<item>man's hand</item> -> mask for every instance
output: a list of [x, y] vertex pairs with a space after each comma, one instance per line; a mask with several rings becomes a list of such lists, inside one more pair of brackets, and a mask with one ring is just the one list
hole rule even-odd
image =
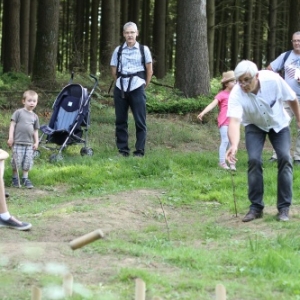
[[237, 148], [232, 146], [227, 150], [226, 155], [226, 160], [231, 164], [235, 164], [238, 159], [236, 158]]

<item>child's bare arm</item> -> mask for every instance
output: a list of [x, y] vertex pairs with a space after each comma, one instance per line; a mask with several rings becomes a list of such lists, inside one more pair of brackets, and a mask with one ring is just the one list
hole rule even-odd
[[9, 147], [12, 147], [14, 142], [14, 134], [16, 122], [15, 121], [11, 121], [9, 131], [9, 137], [7, 143]]
[[37, 129], [35, 130], [34, 131], [33, 137], [34, 139], [33, 149], [36, 150], [37, 150], [39, 145], [39, 140], [38, 131]]

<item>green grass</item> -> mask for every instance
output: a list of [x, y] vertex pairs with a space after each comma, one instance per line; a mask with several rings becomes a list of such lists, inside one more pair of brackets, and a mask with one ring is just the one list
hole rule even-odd
[[[145, 207], [144, 214], [158, 221], [138, 230], [123, 230], [109, 234], [106, 243], [91, 244], [82, 250], [92, 254], [111, 255], [130, 258], [136, 261], [137, 267], [121, 267], [101, 285], [76, 286], [79, 291], [72, 299], [123, 299], [132, 299], [134, 288], [134, 278], [141, 277], [147, 284], [147, 300], [159, 294], [164, 299], [214, 299], [215, 285], [222, 282], [226, 287], [228, 299], [280, 299], [300, 299], [299, 261], [300, 239], [298, 232], [300, 219], [296, 214], [289, 223], [280, 223], [275, 221], [274, 215], [267, 213], [263, 219], [243, 225], [235, 219], [233, 187], [239, 216], [245, 214], [249, 205], [247, 198], [247, 158], [242, 141], [238, 156], [237, 171], [234, 175], [217, 167], [218, 159], [219, 134], [217, 127], [213, 121], [203, 125], [177, 117], [170, 118], [148, 114], [148, 135], [146, 155], [142, 160], [131, 157], [125, 159], [117, 155], [114, 143], [114, 114], [112, 108], [106, 107], [101, 109], [94, 107], [92, 111], [92, 126], [89, 133], [91, 146], [94, 150], [94, 157], [80, 157], [80, 146], [70, 146], [64, 154], [64, 160], [55, 164], [47, 162], [51, 152], [40, 147], [41, 157], [36, 160], [30, 175], [35, 187], [44, 192], [29, 201], [24, 194], [12, 195], [9, 205], [10, 212], [31, 221], [35, 227], [42, 226], [44, 219], [67, 214], [75, 217], [77, 213], [93, 212], [94, 204], [89, 201], [62, 206], [78, 199], [103, 198], [97, 205], [104, 211], [116, 204], [105, 201], [105, 196], [133, 190], [146, 189], [161, 191], [160, 195], [149, 202], [176, 211], [179, 215], [176, 221], [167, 217], [169, 227], [167, 231], [163, 214]], [[34, 280], [49, 285], [58, 284], [54, 275], [24, 275], [19, 278], [20, 286], [28, 292], [25, 296], [10, 288], [16, 276], [20, 276], [18, 265], [8, 267], [4, 262], [0, 266], [0, 286], [8, 299], [29, 299], [28, 285]], [[264, 168], [266, 208], [276, 208], [276, 166], [266, 162]], [[300, 190], [298, 183], [300, 168], [294, 168], [294, 207], [299, 208]], [[3, 115], [2, 136], [8, 131], [10, 110]], [[8, 162], [5, 174], [6, 186], [10, 185], [11, 172]], [[33, 232], [23, 238], [33, 242], [41, 233]], [[130, 118], [130, 141], [133, 148], [134, 132], [132, 117]], [[268, 145], [263, 154], [265, 162], [270, 157], [271, 151]]]

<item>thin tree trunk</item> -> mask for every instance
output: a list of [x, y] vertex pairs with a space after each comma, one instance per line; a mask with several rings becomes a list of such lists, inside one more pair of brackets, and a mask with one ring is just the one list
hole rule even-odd
[[29, 28], [30, 26], [29, 33], [29, 56], [28, 73], [30, 74], [32, 73], [34, 57], [35, 50], [36, 44], [36, 32], [37, 26], [36, 28], [37, 20], [37, 0], [31, 0], [30, 3], [30, 21]]
[[23, 0], [21, 1], [20, 22], [20, 46], [21, 44], [20, 51], [21, 67], [23, 72], [28, 75], [29, 57], [29, 37], [30, 17], [30, 0]]
[[208, 29], [207, 27], [208, 33], [208, 46], [209, 60], [209, 64], [210, 76], [213, 77], [214, 75], [214, 61], [215, 57], [214, 48], [214, 44], [215, 38], [214, 40], [215, 34], [215, 0], [209, 0], [207, 3], [207, 23]]
[[166, 33], [166, 4], [167, 6], [166, 0], [155, 0], [154, 18], [153, 35], [153, 56], [155, 60], [154, 69], [154, 75], [159, 79], [163, 78], [166, 74], [165, 52], [166, 46], [165, 48], [166, 41], [165, 43]]
[[91, 30], [90, 49], [90, 71], [92, 74], [96, 74], [97, 70], [97, 64], [98, 58], [97, 60], [98, 42], [98, 19], [99, 5], [100, 1], [98, 0], [92, 0], [91, 19]]

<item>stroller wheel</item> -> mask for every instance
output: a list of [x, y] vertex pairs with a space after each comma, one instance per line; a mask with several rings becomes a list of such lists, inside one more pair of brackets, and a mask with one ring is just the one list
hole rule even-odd
[[86, 156], [92, 156], [93, 154], [93, 150], [92, 148], [85, 147], [81, 148], [80, 153], [82, 156], [88, 155]]
[[60, 161], [64, 160], [63, 159], [63, 157], [61, 153], [57, 153], [59, 154], [52, 154], [49, 159], [50, 163], [54, 163]]
[[35, 150], [33, 153], [33, 157], [34, 159], [39, 158], [41, 154], [39, 150]]

